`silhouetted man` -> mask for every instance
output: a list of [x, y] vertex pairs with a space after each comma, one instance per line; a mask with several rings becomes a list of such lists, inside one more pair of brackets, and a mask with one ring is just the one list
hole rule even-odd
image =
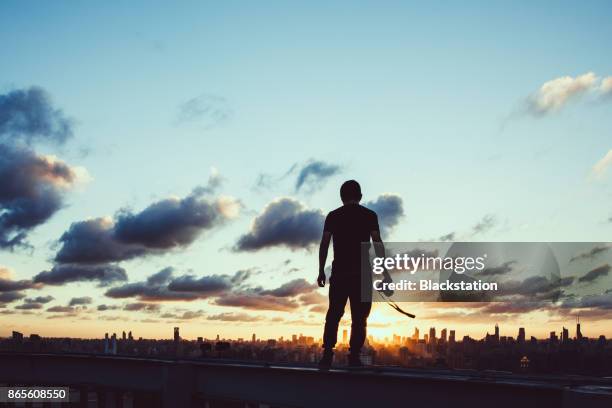
[[337, 334], [339, 323], [343, 315], [347, 300], [350, 300], [351, 316], [352, 321], [351, 328], [350, 343], [349, 366], [361, 366], [360, 353], [366, 337], [366, 329], [367, 321], [371, 308], [371, 301], [363, 302], [361, 296], [361, 242], [369, 243], [371, 239], [382, 247], [377, 214], [359, 204], [362, 197], [360, 185], [354, 180], [348, 180], [341, 186], [340, 193], [343, 205], [330, 213], [326, 218], [319, 253], [319, 274], [317, 280], [319, 286], [324, 288], [326, 279], [324, 271], [330, 241], [333, 237], [334, 258], [330, 280], [329, 299], [329, 307], [326, 317], [323, 340], [324, 354], [318, 365], [322, 368], [330, 368], [333, 358], [333, 349], [337, 341]]

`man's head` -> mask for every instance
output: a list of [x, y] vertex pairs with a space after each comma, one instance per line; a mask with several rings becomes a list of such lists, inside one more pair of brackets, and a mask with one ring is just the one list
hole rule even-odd
[[362, 197], [361, 188], [358, 182], [354, 180], [348, 180], [341, 185], [340, 191], [340, 195], [343, 203], [351, 202], [352, 201], [359, 202]]

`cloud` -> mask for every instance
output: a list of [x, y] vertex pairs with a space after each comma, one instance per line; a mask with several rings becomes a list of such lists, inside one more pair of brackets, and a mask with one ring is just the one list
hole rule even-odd
[[0, 144], [0, 201], [0, 248], [12, 248], [26, 245], [27, 232], [49, 220], [63, 205], [63, 198], [65, 192], [83, 178], [85, 171], [79, 168], [74, 168], [52, 156], [39, 155], [27, 148], [10, 147], [6, 145]]
[[10, 303], [17, 300], [24, 298], [26, 296], [22, 293], [13, 291], [5, 292], [0, 291], [0, 305], [4, 303]]
[[456, 234], [455, 232], [450, 232], [450, 233], [443, 235], [438, 238], [438, 241], [443, 242], [455, 241]]
[[594, 73], [590, 72], [576, 77], [567, 76], [561, 77], [545, 82], [535, 94], [528, 98], [527, 105], [528, 112], [535, 116], [542, 116], [557, 111], [571, 101], [594, 87], [598, 79]]
[[600, 91], [603, 97], [612, 97], [612, 76], [610, 76], [603, 79], [602, 80], [600, 87]]
[[263, 295], [258, 293], [246, 292], [238, 292], [218, 297], [215, 301], [215, 305], [224, 306], [238, 307], [246, 309], [257, 310], [290, 311], [297, 309], [299, 305], [296, 301], [291, 299], [269, 295]]
[[583, 276], [579, 278], [578, 279], [579, 282], [591, 282], [601, 277], [606, 276], [607, 276], [611, 268], [609, 264], [605, 264], [605, 265], [600, 266], [590, 271]]
[[260, 293], [264, 295], [271, 295], [277, 297], [290, 297], [311, 292], [317, 288], [317, 285], [309, 282], [302, 278], [298, 278], [283, 284], [277, 288], [270, 290], [262, 290]]
[[73, 135], [73, 121], [65, 116], [61, 110], [53, 106], [50, 96], [45, 90], [39, 87], [31, 87], [27, 89], [15, 90], [5, 94], [0, 94], [0, 141], [14, 142], [20, 140], [28, 144], [38, 140], [55, 142], [61, 144]]
[[160, 310], [160, 305], [158, 304], [148, 303], [139, 302], [135, 303], [132, 303], [126, 304], [123, 308], [124, 311], [137, 311], [152, 312], [156, 312]]
[[504, 275], [509, 273], [513, 270], [512, 265], [518, 262], [514, 260], [505, 262], [501, 265], [493, 267], [488, 267], [477, 273], [474, 275], [481, 276], [491, 276]]
[[173, 268], [166, 268], [149, 277], [146, 281], [131, 283], [109, 289], [105, 295], [112, 298], [136, 298], [145, 301], [190, 301], [212, 297], [231, 290], [242, 283], [250, 275], [244, 271], [238, 271], [233, 276], [227, 275], [211, 275], [199, 277], [192, 275], [184, 275], [174, 278], [173, 275]]
[[47, 312], [60, 313], [74, 313], [78, 310], [71, 306], [54, 306], [47, 309]]
[[145, 255], [166, 252], [173, 249], [185, 247], [192, 243], [206, 230], [211, 230], [233, 216], [236, 211], [236, 201], [228, 198], [221, 198], [214, 200], [207, 199], [201, 191], [197, 189], [183, 199], [173, 198], [165, 199], [154, 203], [140, 212], [134, 213], [125, 209], [120, 211], [114, 219], [100, 218], [73, 223], [60, 239], [62, 246], [55, 258], [56, 262], [65, 263], [98, 263], [122, 261]]
[[342, 169], [340, 166], [328, 163], [318, 160], [310, 160], [299, 169], [295, 186], [295, 192], [299, 191], [304, 188], [311, 192], [321, 189], [329, 178], [340, 173]]
[[227, 313], [223, 313], [212, 315], [207, 316], [206, 319], [212, 321], [240, 322], [252, 322], [259, 321], [263, 320], [263, 317], [255, 315], [244, 313], [229, 313], [225, 312]]
[[97, 281], [100, 286], [106, 286], [113, 283], [127, 280], [127, 274], [125, 270], [119, 266], [103, 264], [97, 265], [86, 265], [64, 264], [54, 265], [50, 271], [45, 271], [41, 272], [34, 277], [34, 282], [52, 285], [60, 285], [71, 282], [90, 282]]
[[31, 280], [21, 280], [15, 281], [17, 280], [6, 279], [0, 278], [0, 292], [8, 292], [19, 291], [34, 288], [38, 286]]
[[97, 306], [97, 310], [99, 311], [116, 310], [119, 308], [117, 307], [119, 306], [102, 304]]
[[185, 311], [181, 314], [182, 313], [166, 313], [161, 315], [160, 317], [163, 318], [167, 319], [186, 320], [190, 320], [198, 318], [203, 316], [203, 312], [201, 311]]
[[40, 296], [33, 298], [28, 298], [24, 299], [25, 304], [26, 303], [38, 303], [45, 304], [50, 302], [55, 299], [54, 298], [54, 297], [50, 295], [48, 296]]
[[390, 230], [398, 224], [400, 219], [404, 216], [403, 202], [402, 198], [396, 194], [386, 193], [379, 196], [374, 200], [364, 203], [364, 206], [376, 212], [378, 216], [380, 226], [385, 230]]
[[604, 156], [604, 157], [597, 162], [592, 168], [590, 174], [590, 179], [602, 179], [606, 176], [608, 169], [612, 164], [612, 148]]
[[597, 245], [588, 251], [578, 254], [569, 259], [569, 263], [574, 262], [580, 260], [589, 259], [593, 259], [599, 255], [600, 254], [609, 250], [612, 246], [608, 245]]
[[249, 232], [241, 236], [234, 247], [235, 251], [255, 251], [275, 247], [286, 247], [293, 250], [309, 247], [317, 242], [321, 236], [324, 219], [323, 213], [318, 209], [308, 209], [300, 202], [291, 198], [280, 198], [269, 203], [253, 221]]
[[485, 233], [492, 229], [496, 224], [497, 220], [493, 215], [487, 214], [473, 227], [472, 232], [472, 236]]
[[35, 310], [42, 309], [44, 305], [42, 303], [30, 302], [28, 303], [26, 303], [16, 306], [15, 309], [22, 310]]
[[225, 98], [219, 96], [208, 94], [203, 94], [186, 101], [179, 106], [179, 110], [176, 121], [177, 124], [198, 124], [203, 126], [206, 130], [225, 122], [233, 116], [233, 111]]
[[91, 304], [92, 302], [92, 298], [88, 296], [84, 296], [86, 297], [76, 297], [71, 299], [69, 303], [69, 306], [86, 305]]

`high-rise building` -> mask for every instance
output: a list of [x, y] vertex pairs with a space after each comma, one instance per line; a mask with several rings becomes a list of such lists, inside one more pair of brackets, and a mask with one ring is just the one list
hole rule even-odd
[[254, 332], [252, 335], [252, 341], [253, 343], [256, 342], [256, 335]]
[[455, 342], [455, 330], [450, 330], [449, 333], [449, 343], [454, 344]]
[[416, 327], [415, 326], [414, 332], [412, 336], [413, 340], [418, 340], [419, 338], [419, 329]]
[[440, 339], [442, 342], [446, 342], [447, 338], [447, 329], [445, 328], [441, 330]]
[[117, 336], [114, 332], [111, 338], [111, 348], [110, 353], [115, 355], [116, 353], [117, 355]]
[[497, 323], [495, 325], [495, 333], [494, 335], [495, 341], [499, 341], [500, 336], [499, 327]]
[[108, 333], [105, 333], [104, 346], [104, 354], [108, 354], [110, 350], [109, 345], [109, 337]]
[[577, 340], [581, 340], [583, 336], [582, 336], [580, 323], [579, 316], [577, 316], [576, 325], [576, 336]]
[[520, 327], [518, 333], [517, 338], [517, 342], [520, 343], [524, 343], [526, 338], [525, 329], [524, 327]]
[[569, 331], [567, 328], [563, 327], [562, 330], [561, 338], [561, 342], [567, 343], [569, 340]]
[[431, 343], [435, 343], [436, 337], [436, 331], [435, 327], [431, 327], [429, 331], [429, 342]]

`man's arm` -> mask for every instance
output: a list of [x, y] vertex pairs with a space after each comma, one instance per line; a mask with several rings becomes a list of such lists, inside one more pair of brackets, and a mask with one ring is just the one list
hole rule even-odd
[[376, 257], [380, 258], [384, 258], [385, 256], [385, 251], [384, 244], [381, 238], [380, 231], [378, 230], [374, 230], [372, 231], [371, 232], [371, 237], [374, 244], [374, 248], [376, 256]]
[[[380, 231], [378, 230], [371, 231], [371, 236], [373, 243], [376, 257], [381, 258], [385, 258], [385, 251], [384, 244], [381, 238]], [[388, 282], [386, 283], [393, 282], [390, 275], [386, 268], [383, 272], [383, 282]], [[393, 291], [389, 290], [384, 291], [385, 295], [389, 297], [393, 295]]]
[[325, 286], [326, 279], [324, 270], [327, 257], [328, 253], [328, 250], [331, 239], [332, 234], [328, 231], [324, 231], [322, 237], [320, 244], [319, 253], [319, 274], [317, 280], [318, 285], [321, 287]]

